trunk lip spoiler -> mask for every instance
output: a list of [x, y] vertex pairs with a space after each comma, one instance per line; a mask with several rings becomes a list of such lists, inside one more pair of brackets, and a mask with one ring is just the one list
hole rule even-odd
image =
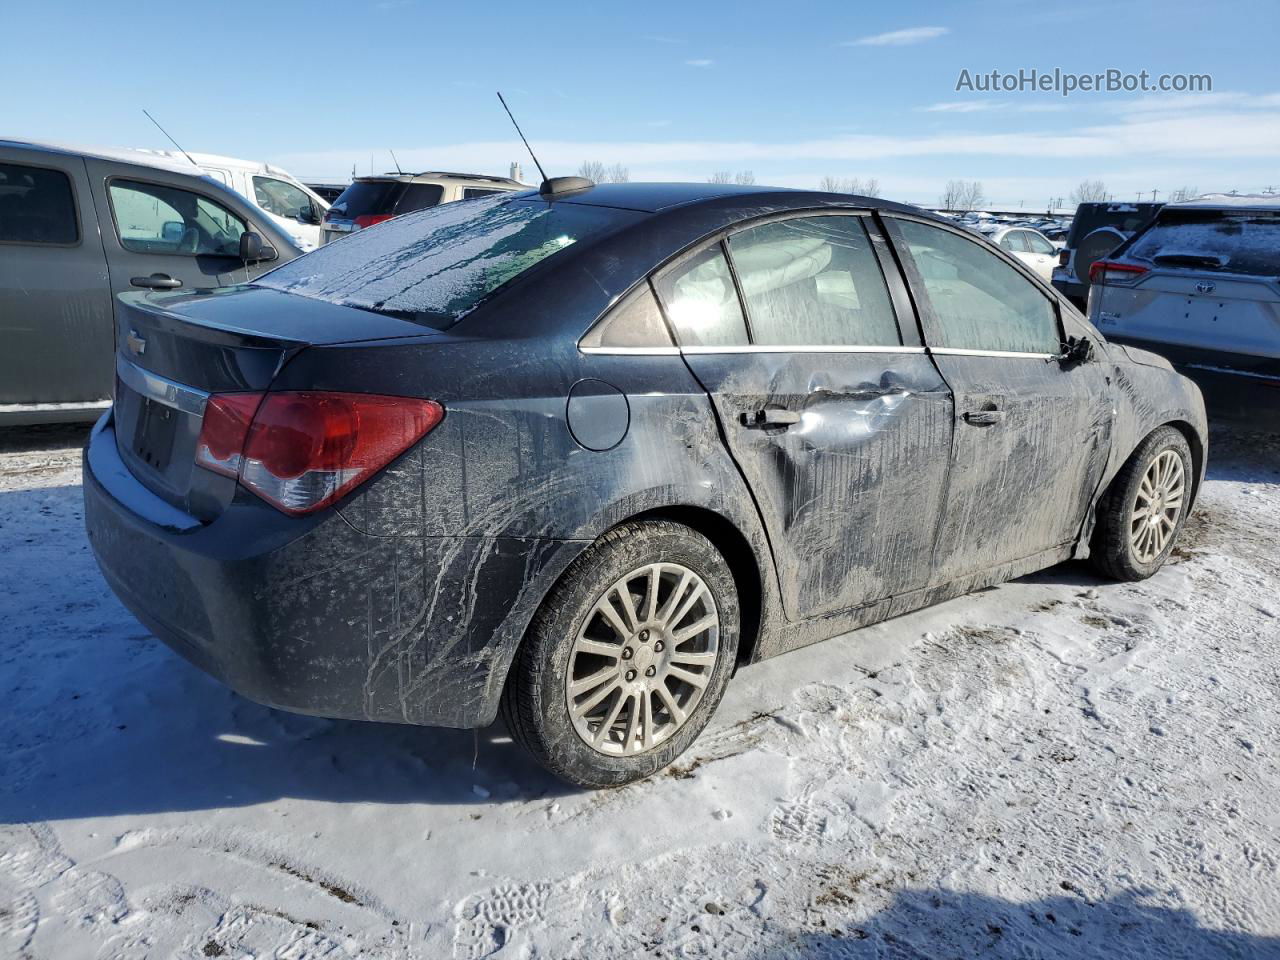
[[147, 370], [117, 355], [116, 370], [118, 378], [133, 391], [149, 399], [187, 414], [203, 417], [210, 393], [177, 382]]

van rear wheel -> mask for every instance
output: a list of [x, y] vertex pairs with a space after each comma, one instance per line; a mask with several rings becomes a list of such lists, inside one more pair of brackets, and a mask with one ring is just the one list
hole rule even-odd
[[706, 538], [690, 528], [669, 521], [655, 520], [628, 523], [607, 533], [573, 563], [543, 603], [522, 644], [504, 690], [502, 713], [512, 736], [557, 776], [584, 787], [616, 786], [651, 775], [666, 766], [687, 749], [708, 722], [722, 696], [736, 658], [739, 627], [738, 601], [732, 574], [722, 556]]

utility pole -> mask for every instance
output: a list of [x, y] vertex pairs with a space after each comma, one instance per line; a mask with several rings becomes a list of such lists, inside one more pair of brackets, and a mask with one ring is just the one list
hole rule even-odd
[[1152, 202], [1155, 203], [1157, 198], [1158, 190], [1154, 189], [1152, 191]]

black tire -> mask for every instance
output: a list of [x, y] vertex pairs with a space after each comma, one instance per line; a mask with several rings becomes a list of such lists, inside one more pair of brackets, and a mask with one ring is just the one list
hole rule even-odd
[[[1176, 543], [1187, 516], [1194, 480], [1191, 452], [1185, 436], [1173, 426], [1162, 426], [1153, 431], [1138, 446], [1117, 474], [1098, 504], [1090, 557], [1095, 568], [1104, 575], [1118, 580], [1135, 581], [1148, 578], [1161, 568]], [[1144, 562], [1136, 553], [1130, 534], [1132, 517], [1144, 475], [1153, 462], [1166, 451], [1173, 451], [1181, 459], [1185, 478], [1185, 490], [1182, 509], [1178, 513], [1174, 528], [1163, 548], [1155, 557]]]
[[[500, 711], [511, 735], [551, 772], [572, 783], [590, 788], [619, 786], [651, 775], [672, 763], [703, 730], [721, 699], [736, 660], [740, 619], [737, 594], [732, 573], [718, 550], [701, 534], [683, 525], [663, 520], [629, 522], [606, 533], [573, 563], [544, 600], [518, 650], [504, 690]], [[699, 699], [680, 726], [650, 749], [627, 755], [614, 755], [596, 749], [580, 735], [570, 714], [566, 683], [574, 641], [597, 601], [621, 578], [653, 562], [679, 564], [699, 575], [712, 595], [719, 620], [716, 660], [706, 668], [708, 679]]]

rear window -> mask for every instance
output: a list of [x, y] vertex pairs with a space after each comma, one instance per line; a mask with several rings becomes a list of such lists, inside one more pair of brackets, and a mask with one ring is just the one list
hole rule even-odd
[[1217, 211], [1166, 211], [1148, 230], [1135, 239], [1124, 255], [1163, 266], [1268, 276], [1280, 276], [1280, 216], [1264, 214], [1228, 213]]
[[1104, 204], [1080, 204], [1072, 221], [1068, 236], [1068, 246], [1074, 249], [1085, 236], [1100, 228], [1109, 226], [1128, 234], [1132, 234], [1147, 223], [1160, 209], [1162, 205], [1153, 203], [1126, 203]]
[[405, 188], [396, 205], [396, 213], [401, 214], [435, 206], [440, 203], [443, 193], [443, 186], [435, 184], [409, 183]]
[[414, 212], [353, 234], [340, 244], [327, 245], [278, 268], [258, 279], [256, 285], [413, 320], [445, 330], [505, 283], [566, 248], [629, 223], [640, 216], [628, 211], [577, 204], [518, 200], [496, 196]]
[[331, 210], [336, 214], [350, 218], [354, 218], [358, 216], [390, 214], [403, 186], [399, 181], [357, 181], [348, 186], [331, 206]]

